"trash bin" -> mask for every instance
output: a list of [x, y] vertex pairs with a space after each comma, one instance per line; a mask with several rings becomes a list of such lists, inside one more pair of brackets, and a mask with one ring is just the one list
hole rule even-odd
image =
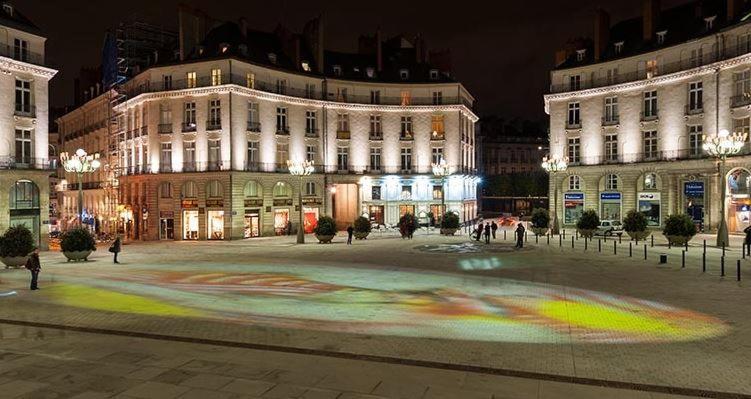
[[660, 254], [659, 261], [660, 264], [666, 264], [667, 262], [667, 254]]

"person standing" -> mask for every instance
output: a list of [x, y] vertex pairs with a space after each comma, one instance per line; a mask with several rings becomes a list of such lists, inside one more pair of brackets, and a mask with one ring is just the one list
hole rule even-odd
[[744, 244], [746, 247], [747, 254], [751, 254], [751, 225], [750, 225], [743, 230], [745, 234], [745, 237]]
[[519, 221], [516, 231], [515, 230], [517, 240], [515, 248], [523, 248], [523, 244], [524, 238], [525, 229], [522, 223], [520, 222]]
[[496, 231], [498, 230], [498, 226], [494, 220], [491, 225], [492, 237], [494, 241], [496, 238]]
[[486, 222], [484, 230], [485, 243], [488, 244], [490, 243], [491, 229], [491, 224]]
[[477, 242], [479, 242], [482, 236], [484, 229], [484, 224], [481, 222], [478, 226], [476, 232], [476, 236], [475, 238]]
[[41, 270], [41, 266], [39, 256], [39, 250], [37, 247], [31, 254], [26, 264], [26, 268], [31, 272], [30, 290], [38, 290], [38, 277]]
[[115, 240], [109, 249], [109, 251], [113, 253], [114, 255], [114, 262], [115, 264], [119, 264], [118, 257], [118, 253], [121, 252], [121, 240], [119, 236], [117, 236]]
[[354, 230], [352, 225], [348, 225], [350, 226], [347, 229], [347, 233], [348, 237], [347, 241], [347, 245], [351, 245], [352, 243], [353, 234]]

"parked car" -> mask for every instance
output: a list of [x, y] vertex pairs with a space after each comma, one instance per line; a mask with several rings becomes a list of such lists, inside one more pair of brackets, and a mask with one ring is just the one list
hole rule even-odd
[[604, 236], [620, 236], [624, 233], [623, 227], [621, 222], [616, 220], [602, 220], [599, 226], [596, 230], [594, 234]]

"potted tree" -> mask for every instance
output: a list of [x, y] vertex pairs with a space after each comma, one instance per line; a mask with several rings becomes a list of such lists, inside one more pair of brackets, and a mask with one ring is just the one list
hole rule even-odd
[[407, 238], [412, 239], [413, 235], [417, 228], [417, 221], [414, 215], [410, 214], [411, 213], [407, 213], [401, 217], [399, 221], [399, 228], [402, 238]]
[[18, 226], [10, 227], [0, 239], [0, 260], [7, 268], [14, 267], [21, 267], [25, 265], [29, 258], [30, 253], [35, 249], [35, 245], [32, 232], [23, 224]]
[[681, 215], [670, 215], [665, 222], [665, 226], [663, 232], [671, 245], [685, 245], [697, 232], [696, 226], [693, 221], [688, 215], [683, 214]]
[[60, 244], [61, 250], [68, 261], [80, 261], [82, 260], [87, 261], [88, 256], [94, 251], [96, 250], [95, 240], [92, 234], [84, 227], [77, 227], [67, 231], [62, 234]]
[[651, 233], [647, 228], [647, 219], [644, 214], [635, 210], [630, 210], [627, 214], [623, 222], [623, 228], [632, 240], [637, 240], [637, 241], [646, 239]]
[[367, 238], [372, 229], [371, 223], [369, 219], [363, 216], [360, 216], [355, 220], [354, 225], [354, 237], [358, 240], [363, 240]]
[[532, 227], [531, 229], [537, 236], [541, 236], [546, 234], [549, 228], [550, 218], [548, 210], [541, 208], [537, 208], [532, 211], [531, 218]]
[[584, 211], [581, 215], [576, 225], [579, 235], [588, 238], [592, 238], [597, 228], [599, 227], [600, 223], [599, 217], [595, 211], [591, 209]]
[[440, 234], [448, 236], [453, 236], [459, 228], [460, 223], [459, 220], [459, 216], [454, 212], [448, 212], [444, 214], [441, 220], [441, 225]]
[[319, 243], [331, 243], [337, 232], [335, 219], [327, 216], [320, 216], [317, 222], [317, 225], [314, 229], [314, 233], [316, 237], [319, 241]]

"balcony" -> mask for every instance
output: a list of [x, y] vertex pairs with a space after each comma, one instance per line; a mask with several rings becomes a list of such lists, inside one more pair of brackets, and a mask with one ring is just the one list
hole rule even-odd
[[403, 131], [400, 134], [400, 140], [403, 141], [410, 141], [414, 140], [413, 132]]
[[42, 54], [22, 50], [11, 45], [0, 45], [0, 56], [8, 57], [17, 61], [25, 62], [34, 64], [39, 65], [45, 65], [45, 60]]
[[192, 161], [194, 162], [184, 162], [183, 164], [182, 171], [185, 172], [194, 172], [197, 170], [196, 163], [196, 162]]
[[573, 129], [581, 129], [582, 125], [580, 120], [575, 120], [577, 121], [567, 121], [566, 124], [566, 129], [572, 130]]
[[381, 131], [371, 131], [369, 134], [369, 140], [374, 141], [379, 141], [383, 140], [383, 135]]
[[288, 165], [285, 163], [276, 163], [274, 166], [274, 170], [278, 173], [288, 173], [289, 171]]
[[430, 136], [431, 141], [441, 141], [445, 140], [445, 132], [443, 131], [433, 131], [431, 134], [431, 138]]
[[58, 160], [56, 159], [25, 157], [18, 158], [13, 156], [2, 156], [0, 159], [0, 169], [10, 169], [14, 170], [21, 169], [44, 170], [55, 170], [58, 166]]
[[699, 104], [689, 104], [685, 106], [685, 115], [689, 116], [692, 115], [699, 115], [704, 113], [703, 104], [701, 103], [697, 103]]
[[217, 171], [222, 170], [223, 161], [218, 161], [214, 160], [212, 161], [208, 161], [207, 166], [207, 170], [210, 171]]
[[620, 123], [618, 115], [611, 115], [613, 116], [608, 116], [602, 117], [602, 126], [612, 126], [617, 125]]
[[148, 136], [148, 127], [146, 126], [142, 126], [140, 129], [140, 135], [141, 137], [146, 136]]
[[161, 163], [159, 169], [160, 173], [171, 173], [172, 171], [172, 167], [170, 163], [163, 163], [162, 165]]
[[15, 109], [14, 115], [17, 116], [31, 118], [36, 118], [36, 107], [32, 105], [26, 104], [16, 104]]
[[252, 161], [249, 161], [245, 163], [244, 171], [253, 172], [257, 172], [262, 170], [261, 165], [261, 163]]
[[196, 132], [196, 127], [197, 127], [195, 122], [191, 122], [189, 123], [183, 123], [182, 127], [182, 131], [183, 133]]
[[173, 130], [173, 128], [172, 124], [159, 124], [158, 127], [158, 132], [161, 134], [171, 134]]
[[640, 119], [643, 123], [644, 122], [654, 121], [659, 119], [659, 114], [657, 110], [653, 110], [651, 111], [642, 111], [640, 114]]
[[247, 131], [250, 132], [261, 132], [261, 124], [258, 122], [249, 121], [247, 124]]
[[289, 126], [277, 126], [276, 133], [278, 135], [289, 135], [290, 131]]
[[344, 140], [349, 140], [351, 136], [350, 131], [337, 130], [337, 139]]
[[221, 119], [216, 119], [218, 120], [208, 120], [206, 123], [206, 127], [207, 131], [214, 131], [221, 130], [222, 126]]
[[376, 166], [372, 166], [368, 167], [367, 172], [368, 174], [379, 175], [384, 173], [384, 170], [382, 166], [380, 165], [374, 165]]
[[734, 108], [750, 105], [751, 103], [751, 93], [742, 93], [744, 94], [733, 96], [730, 98], [731, 107]]
[[307, 127], [305, 131], [305, 136], [314, 138], [319, 136], [319, 129], [317, 128], [313, 128]]

